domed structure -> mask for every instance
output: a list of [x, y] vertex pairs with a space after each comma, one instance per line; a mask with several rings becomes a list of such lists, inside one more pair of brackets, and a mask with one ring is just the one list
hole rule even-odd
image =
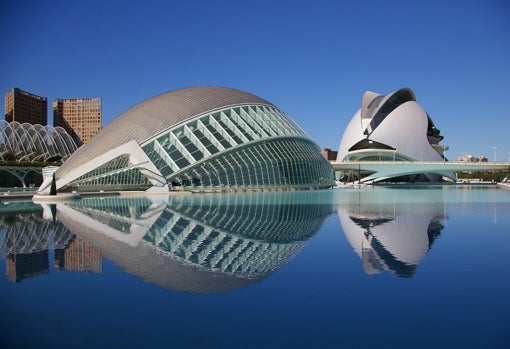
[[[363, 95], [361, 107], [355, 114], [345, 130], [340, 143], [336, 161], [446, 161], [444, 152], [448, 147], [438, 144], [443, 138], [428, 114], [417, 102], [413, 91], [407, 87], [387, 95], [382, 95], [368, 91]], [[410, 173], [403, 175], [399, 172], [397, 179], [390, 173], [380, 173], [372, 177], [370, 172], [361, 173], [353, 171], [344, 174], [344, 180], [368, 179], [372, 181], [392, 180], [413, 181], [440, 181], [442, 177], [455, 178], [455, 174], [451, 172]]]
[[[328, 188], [334, 184], [331, 166], [323, 157], [319, 148], [287, 115], [270, 102], [246, 92], [222, 87], [194, 87], [174, 91], [157, 96], [135, 106], [119, 116], [106, 126], [89, 142], [81, 147], [56, 173], [56, 183], [58, 191], [125, 190], [165, 190], [217, 191], [291, 189]], [[39, 191], [47, 191], [46, 187]]]

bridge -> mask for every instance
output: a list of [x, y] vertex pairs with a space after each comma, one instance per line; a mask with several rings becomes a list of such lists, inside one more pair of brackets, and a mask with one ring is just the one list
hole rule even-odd
[[351, 161], [347, 162], [335, 161], [330, 161], [334, 171], [340, 171], [344, 172], [351, 171], [368, 172], [373, 174], [361, 179], [362, 182], [373, 181], [375, 178], [380, 179], [402, 176], [410, 174], [436, 172], [436, 173], [447, 172], [482, 171], [506, 170], [510, 173], [510, 162], [454, 162], [432, 161]]
[[43, 165], [24, 164], [22, 165], [4, 165], [0, 160], [0, 170], [8, 173], [17, 178], [21, 187], [25, 188], [27, 187], [26, 178], [30, 172], [34, 172], [42, 176], [42, 169]]

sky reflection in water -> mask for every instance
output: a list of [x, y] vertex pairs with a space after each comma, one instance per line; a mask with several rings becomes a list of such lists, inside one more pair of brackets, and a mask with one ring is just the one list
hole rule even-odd
[[169, 196], [89, 198], [77, 201], [42, 206], [28, 202], [4, 203], [0, 210], [0, 250], [5, 277], [0, 278], [2, 301], [2, 342], [13, 347], [175, 347], [180, 348], [383, 347], [426, 347], [441, 345], [451, 347], [508, 347], [510, 327], [509, 273], [506, 263], [510, 229], [510, 191], [459, 187], [411, 188], [376, 188], [326, 191]]

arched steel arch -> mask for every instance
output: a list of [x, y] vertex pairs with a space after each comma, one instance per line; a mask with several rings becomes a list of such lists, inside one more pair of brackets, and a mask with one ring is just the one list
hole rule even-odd
[[64, 128], [58, 126], [51, 129], [49, 133], [49, 139], [51, 140], [51, 144], [55, 144], [56, 148], [59, 149], [59, 154], [65, 154], [64, 160], [66, 159], [77, 150], [77, 145], [73, 138], [67, 132]]
[[53, 156], [60, 155], [64, 161], [77, 149], [77, 145], [70, 135], [61, 127], [44, 126], [37, 124], [34, 125], [26, 123], [12, 122], [9, 123], [4, 120], [0, 120], [0, 151], [3, 152], [9, 151], [17, 155], [22, 155], [23, 160], [28, 160], [28, 155], [34, 154], [32, 158], [43, 159]]
[[32, 146], [35, 151], [40, 154], [43, 154], [47, 152], [47, 147], [45, 146], [47, 142], [47, 132], [45, 128], [41, 125], [36, 124], [38, 125], [31, 125], [31, 126], [27, 131], [27, 133], [31, 135], [33, 140]]
[[2, 124], [2, 132], [4, 136], [5, 147], [5, 151], [11, 151], [15, 154], [19, 152], [18, 150], [20, 145], [22, 145], [22, 141], [20, 138], [18, 131], [20, 124], [17, 122], [8, 123], [4, 121]]

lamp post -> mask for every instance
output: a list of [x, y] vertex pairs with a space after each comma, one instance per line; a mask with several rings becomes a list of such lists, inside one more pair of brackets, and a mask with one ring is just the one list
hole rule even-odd
[[494, 160], [492, 161], [496, 162], [496, 151], [497, 147], [495, 146], [496, 145], [492, 146], [494, 156]]

